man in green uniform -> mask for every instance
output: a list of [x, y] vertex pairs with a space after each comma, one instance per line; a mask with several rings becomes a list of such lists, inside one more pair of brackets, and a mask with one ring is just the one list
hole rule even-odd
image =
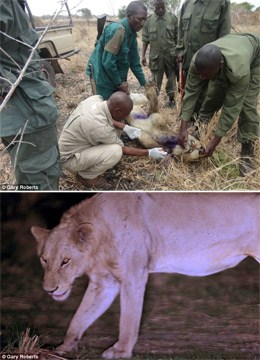
[[130, 67], [142, 87], [146, 82], [140, 62], [140, 58], [138, 50], [137, 39], [137, 32], [141, 30], [147, 18], [147, 10], [144, 4], [139, 1], [133, 1], [128, 6], [126, 10], [126, 16], [121, 22], [113, 22], [107, 25], [104, 30], [102, 35], [99, 40], [97, 45], [89, 59], [86, 72], [90, 76], [92, 76], [89, 65], [92, 65], [97, 94], [102, 96], [105, 101], [116, 91], [123, 91], [128, 93], [128, 89], [126, 84], [128, 71]]
[[[14, 171], [17, 185], [31, 185], [33, 190], [57, 190], [61, 171], [56, 130], [56, 119], [60, 116], [52, 95], [54, 89], [45, 79], [41, 71], [40, 61], [32, 61], [29, 65], [23, 78], [15, 92], [1, 112], [1, 123], [0, 134], [3, 143], [10, 154], [12, 165], [16, 164]], [[23, 9], [23, 1], [0, 0], [0, 19], [1, 31], [0, 38], [1, 42], [0, 85], [0, 105], [10, 89], [10, 83], [14, 83], [25, 64], [30, 54], [31, 48], [38, 41], [38, 35], [29, 25], [28, 18]], [[33, 60], [40, 58], [35, 55]], [[6, 33], [13, 38], [7, 37]], [[21, 140], [21, 133], [24, 134]]]
[[227, 133], [232, 127], [239, 116], [237, 140], [242, 143], [240, 170], [240, 174], [243, 175], [253, 169], [253, 165], [250, 159], [253, 155], [253, 140], [257, 139], [259, 135], [259, 117], [257, 111], [257, 100], [259, 92], [260, 82], [260, 36], [251, 34], [232, 34], [224, 37], [202, 47], [194, 56], [188, 74], [185, 90], [182, 113], [182, 121], [179, 136], [179, 142], [184, 147], [187, 140], [187, 131], [188, 123], [193, 113], [196, 102], [204, 80], [210, 80], [206, 97], [200, 111], [200, 115], [204, 120], [212, 117], [215, 111], [219, 110], [223, 106], [214, 139], [210, 142], [206, 148], [205, 155], [207, 157], [212, 155], [216, 147]]
[[[179, 20], [178, 39], [177, 50], [179, 63], [182, 63], [183, 77], [183, 85], [185, 88], [186, 79], [191, 60], [193, 56], [202, 46], [230, 33], [231, 25], [230, 0], [186, 0], [182, 6]], [[208, 81], [205, 80], [198, 102], [194, 110], [197, 114], [204, 99]]]
[[142, 31], [142, 40], [143, 44], [142, 55], [142, 65], [147, 66], [145, 54], [150, 43], [149, 64], [149, 68], [152, 74], [152, 79], [156, 84], [159, 92], [160, 91], [164, 74], [164, 72], [167, 78], [166, 89], [166, 93], [169, 98], [169, 105], [171, 108], [175, 108], [174, 95], [175, 88], [176, 58], [176, 50], [178, 26], [178, 20], [176, 16], [166, 11], [166, 0], [154, 0], [154, 13], [149, 16], [148, 17]]

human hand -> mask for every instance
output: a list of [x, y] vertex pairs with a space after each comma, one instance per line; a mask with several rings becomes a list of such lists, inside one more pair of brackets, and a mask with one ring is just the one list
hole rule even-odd
[[187, 127], [188, 129], [188, 124], [187, 122], [182, 120], [180, 130], [178, 136], [178, 144], [182, 146], [181, 147], [185, 149], [187, 144], [188, 136], [188, 132]]
[[205, 150], [205, 152], [199, 157], [204, 158], [212, 156], [213, 152], [214, 152], [216, 147], [220, 142], [222, 138], [218, 136], [215, 136], [213, 140], [209, 143]]
[[141, 134], [141, 129], [136, 128], [131, 126], [125, 125], [124, 129], [123, 130], [131, 140], [135, 139], [140, 138]]
[[178, 62], [181, 63], [183, 62], [183, 55], [179, 55], [178, 58]]
[[143, 66], [147, 66], [147, 64], [146, 57], [142, 57], [142, 64]]
[[118, 87], [118, 91], [120, 91], [125, 92], [128, 96], [129, 94], [128, 84], [125, 80], [125, 82], [122, 82]]
[[149, 155], [148, 156], [155, 159], [163, 159], [167, 154], [168, 153], [164, 151], [163, 148], [154, 148], [147, 150], [149, 151]]

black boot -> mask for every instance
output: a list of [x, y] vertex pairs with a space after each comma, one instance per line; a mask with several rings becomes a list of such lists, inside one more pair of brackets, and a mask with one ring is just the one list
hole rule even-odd
[[169, 96], [169, 100], [168, 105], [170, 108], [174, 109], [176, 105], [175, 102], [173, 94], [172, 96]]
[[254, 157], [254, 146], [252, 141], [247, 141], [249, 142], [242, 143], [240, 161], [239, 166], [239, 170], [240, 176], [245, 176], [249, 173], [254, 170], [253, 161], [252, 161]]

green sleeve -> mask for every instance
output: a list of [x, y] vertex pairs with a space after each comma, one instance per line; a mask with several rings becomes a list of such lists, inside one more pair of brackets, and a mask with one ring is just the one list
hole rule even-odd
[[[9, 33], [10, 33], [9, 28], [9, 26], [12, 26], [14, 15], [12, 6], [5, 1], [1, 1], [1, 13], [0, 26], [2, 32], [4, 32], [0, 34], [0, 42], [5, 49], [6, 52], [6, 45], [4, 44], [8, 43], [8, 39], [3, 33]], [[4, 68], [3, 64], [0, 64], [0, 92], [3, 93], [7, 93], [10, 89], [11, 86], [10, 82], [13, 83], [17, 80], [16, 76], [10, 71]]]
[[230, 33], [231, 29], [231, 18], [230, 1], [228, 0], [226, 0], [221, 13], [219, 20], [219, 24], [218, 28], [217, 37], [218, 38], [222, 37]]
[[226, 135], [228, 131], [232, 128], [242, 109], [244, 101], [249, 84], [250, 79], [250, 75], [246, 75], [237, 82], [230, 85], [227, 90], [226, 95], [221, 114], [219, 120], [218, 126], [216, 131], [216, 135], [222, 137]]
[[148, 27], [147, 20], [142, 30], [142, 42], [148, 45], [149, 43], [149, 38]]
[[106, 74], [112, 83], [117, 87], [122, 81], [119, 75], [118, 69], [117, 66], [117, 55], [115, 55], [111, 53], [104, 50], [102, 58], [102, 64], [106, 72]]
[[195, 106], [200, 94], [201, 90], [203, 87], [204, 81], [200, 79], [200, 77], [195, 71], [194, 60], [193, 60], [190, 66], [185, 87], [185, 93], [183, 101], [182, 114], [182, 120], [187, 121], [189, 121], [191, 117], [193, 114]]
[[137, 42], [136, 38], [131, 48], [130, 49], [130, 68], [138, 80], [141, 86], [145, 86], [146, 82], [145, 78], [140, 61], [140, 59]]
[[106, 36], [106, 44], [103, 52], [102, 59], [102, 64], [106, 72], [106, 74], [110, 80], [115, 86], [116, 88], [122, 81], [122, 80], [119, 75], [117, 64], [117, 56], [120, 49], [122, 47], [123, 41], [127, 41], [124, 38], [124, 28], [120, 27], [116, 29], [114, 28], [111, 29], [113, 30], [107, 29]]

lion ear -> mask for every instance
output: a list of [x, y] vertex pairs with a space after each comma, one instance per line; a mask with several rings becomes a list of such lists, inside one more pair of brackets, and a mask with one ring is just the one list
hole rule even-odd
[[93, 225], [90, 223], [84, 223], [79, 225], [78, 225], [76, 229], [77, 235], [77, 241], [79, 241], [81, 243], [87, 243], [88, 241], [89, 236], [93, 233]]
[[33, 236], [34, 236], [38, 243], [40, 243], [43, 239], [44, 241], [49, 234], [50, 232], [50, 230], [43, 228], [42, 228], [38, 226], [32, 226], [31, 228], [31, 232]]

